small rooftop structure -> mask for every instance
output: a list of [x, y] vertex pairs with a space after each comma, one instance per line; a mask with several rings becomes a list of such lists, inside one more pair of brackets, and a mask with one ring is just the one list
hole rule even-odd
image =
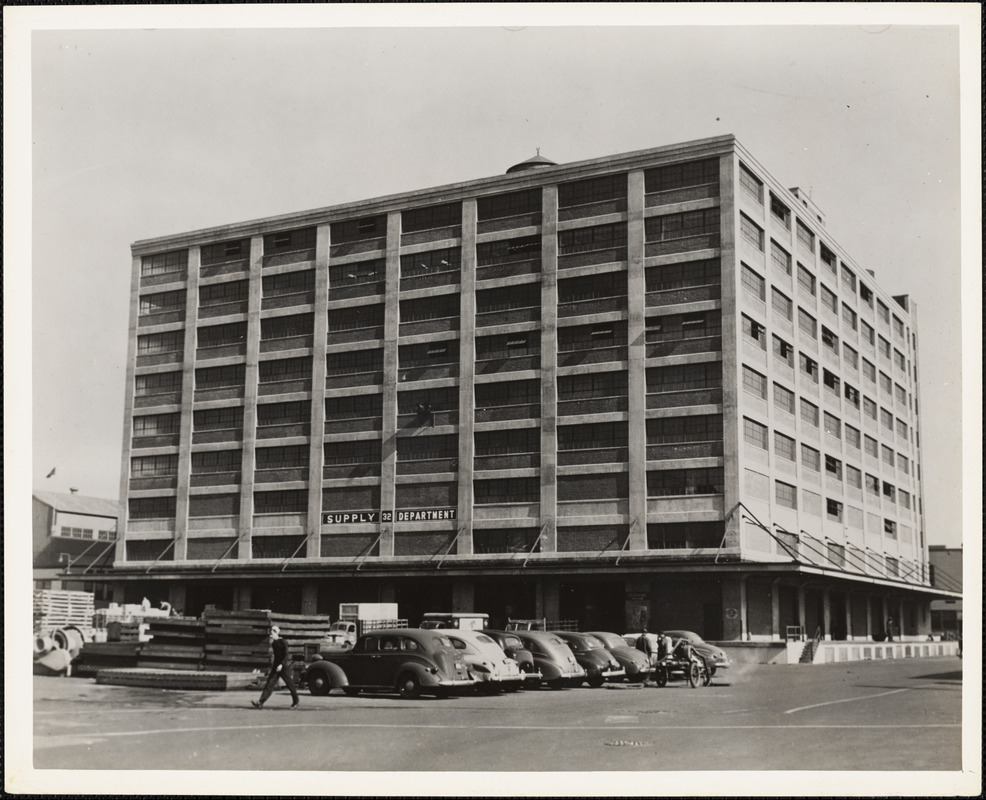
[[524, 161], [512, 166], [506, 170], [507, 174], [557, 165], [556, 163], [540, 155], [540, 148], [536, 148], [536, 155]]

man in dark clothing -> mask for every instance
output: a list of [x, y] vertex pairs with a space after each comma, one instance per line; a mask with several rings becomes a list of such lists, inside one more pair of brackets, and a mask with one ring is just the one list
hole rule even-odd
[[273, 692], [279, 678], [283, 680], [290, 692], [293, 700], [291, 708], [297, 708], [299, 704], [299, 697], [291, 676], [290, 664], [287, 662], [288, 650], [286, 642], [278, 636], [280, 632], [278, 626], [272, 626], [269, 630], [269, 637], [273, 653], [273, 663], [259, 701], [250, 701], [256, 709], [263, 709], [265, 703]]

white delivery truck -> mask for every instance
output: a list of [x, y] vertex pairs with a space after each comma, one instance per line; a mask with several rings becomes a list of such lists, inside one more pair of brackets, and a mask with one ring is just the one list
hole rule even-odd
[[337, 622], [332, 623], [322, 642], [322, 649], [348, 649], [354, 646], [358, 637], [368, 630], [390, 628], [407, 628], [407, 619], [398, 619], [398, 605], [394, 603], [341, 603], [339, 609], [339, 618]]

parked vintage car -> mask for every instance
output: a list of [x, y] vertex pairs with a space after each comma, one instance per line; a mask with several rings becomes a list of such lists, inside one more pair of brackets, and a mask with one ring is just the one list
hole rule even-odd
[[353, 648], [345, 651], [325, 650], [306, 668], [305, 679], [312, 695], [327, 695], [334, 688], [341, 688], [346, 695], [355, 695], [362, 690], [393, 691], [407, 698], [415, 698], [423, 693], [443, 697], [453, 689], [470, 687], [474, 684], [462, 655], [442, 632], [417, 629], [383, 629], [360, 636]]
[[522, 641], [527, 649], [531, 651], [535, 663], [542, 675], [542, 679], [549, 687], [557, 689], [580, 685], [586, 678], [585, 669], [579, 665], [573, 652], [563, 640], [552, 632], [530, 630], [532, 631], [514, 631], [510, 633]]
[[586, 682], [592, 687], [601, 687], [606, 680], [622, 679], [626, 673], [615, 658], [603, 645], [598, 639], [586, 633], [563, 631], [553, 632], [566, 643], [575, 655], [576, 661], [586, 670]]
[[503, 650], [505, 654], [516, 662], [524, 678], [524, 685], [529, 688], [540, 684], [542, 677], [541, 673], [535, 663], [533, 655], [530, 650], [526, 648], [523, 642], [511, 631], [484, 630], [483, 633], [491, 637]]
[[706, 642], [695, 632], [684, 630], [668, 630], [663, 633], [676, 641], [683, 639], [691, 645], [693, 651], [704, 660], [710, 677], [715, 675], [717, 670], [730, 667], [731, 663], [724, 650]]
[[477, 682], [476, 688], [489, 692], [495, 692], [500, 690], [515, 691], [520, 688], [523, 682], [523, 677], [516, 661], [506, 655], [496, 641], [482, 631], [450, 629], [441, 631], [460, 652], [472, 678]]
[[635, 648], [628, 646], [623, 637], [615, 633], [594, 631], [587, 634], [599, 640], [625, 671], [627, 680], [633, 682], [644, 681], [652, 671], [652, 667], [646, 655]]

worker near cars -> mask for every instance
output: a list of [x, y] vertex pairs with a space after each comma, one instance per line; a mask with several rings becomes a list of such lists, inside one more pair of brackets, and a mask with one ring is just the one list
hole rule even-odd
[[259, 700], [250, 702], [256, 709], [263, 709], [265, 703], [273, 692], [279, 678], [283, 681], [291, 693], [292, 699], [291, 709], [297, 708], [299, 704], [299, 697], [291, 675], [290, 665], [287, 661], [288, 651], [287, 644], [280, 636], [280, 629], [276, 626], [271, 626], [268, 635], [273, 653], [273, 663]]

